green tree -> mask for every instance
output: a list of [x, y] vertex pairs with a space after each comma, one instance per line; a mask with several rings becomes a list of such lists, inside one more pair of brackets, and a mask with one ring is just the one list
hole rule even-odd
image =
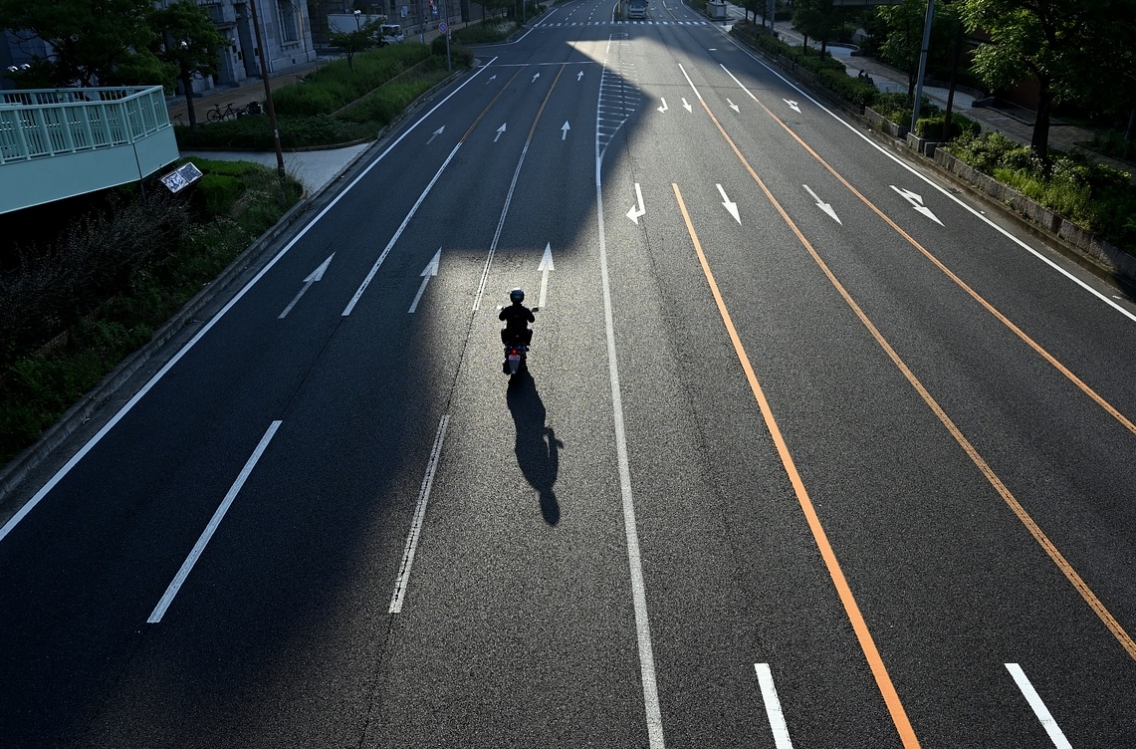
[[190, 128], [196, 126], [192, 83], [194, 76], [216, 75], [221, 52], [228, 44], [228, 40], [218, 32], [209, 15], [192, 0], [180, 0], [164, 8], [156, 10], [151, 17], [151, 23], [161, 39], [154, 47], [158, 58], [173, 68], [185, 91]]
[[22, 39], [38, 38], [48, 43], [52, 51], [44, 62], [51, 66], [44, 70], [47, 84], [59, 86], [169, 84], [169, 69], [159, 61], [152, 50], [156, 35], [147, 22], [153, 6], [149, 0], [0, 0], [0, 18], [4, 19], [3, 25]]
[[329, 37], [332, 47], [344, 52], [350, 69], [353, 70], [353, 57], [357, 54], [377, 46], [379, 42], [379, 31], [382, 23], [381, 19], [375, 19], [364, 24], [355, 31], [345, 32], [331, 31]]
[[[927, 9], [927, 0], [903, 0], [898, 4], [876, 8], [877, 33], [883, 33], [878, 53], [883, 60], [905, 72], [908, 77], [908, 98], [913, 100], [918, 74]], [[950, 67], [954, 32], [958, 27], [959, 5], [937, 0], [928, 53], [928, 70]]]
[[808, 40], [810, 36], [821, 43], [821, 50], [822, 56], [827, 50], [827, 42], [835, 40], [844, 20], [844, 15], [839, 7], [834, 6], [833, 0], [797, 0], [794, 6], [795, 10], [793, 20], [794, 27], [804, 35], [805, 48], [806, 52], [808, 48]]
[[1062, 101], [1081, 99], [1087, 90], [1094, 89], [1093, 76], [1107, 76], [1097, 42], [1102, 30], [1122, 19], [1111, 17], [1121, 5], [1131, 5], [1111, 0], [1081, 0], [1077, 2], [1055, 3], [1045, 0], [963, 0], [963, 15], [969, 31], [982, 30], [991, 40], [980, 46], [974, 58], [972, 70], [994, 89], [1007, 88], [1032, 76], [1038, 81], [1039, 91], [1036, 118], [1030, 146], [1043, 163], [1048, 163], [1048, 138], [1053, 107]]

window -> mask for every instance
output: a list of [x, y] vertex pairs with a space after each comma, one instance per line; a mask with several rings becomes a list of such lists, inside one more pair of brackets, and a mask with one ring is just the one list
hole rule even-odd
[[298, 9], [288, 0], [277, 0], [277, 5], [280, 33], [280, 41], [282, 44], [291, 43], [299, 42], [299, 30], [297, 17], [298, 13]]

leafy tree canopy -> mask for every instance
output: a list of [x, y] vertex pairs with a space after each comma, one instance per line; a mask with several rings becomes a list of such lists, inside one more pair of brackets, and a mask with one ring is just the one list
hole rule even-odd
[[147, 22], [154, 6], [147, 0], [0, 0], [0, 14], [7, 27], [16, 30], [17, 37], [42, 39], [50, 45], [49, 68], [38, 66], [46, 79], [37, 83], [62, 86], [169, 84], [169, 69], [159, 61], [152, 50], [156, 34]]

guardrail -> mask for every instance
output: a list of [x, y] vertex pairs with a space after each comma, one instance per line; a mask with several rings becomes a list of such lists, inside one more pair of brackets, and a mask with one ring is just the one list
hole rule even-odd
[[171, 126], [162, 86], [146, 87], [111, 87], [0, 91], [0, 164], [133, 144]]

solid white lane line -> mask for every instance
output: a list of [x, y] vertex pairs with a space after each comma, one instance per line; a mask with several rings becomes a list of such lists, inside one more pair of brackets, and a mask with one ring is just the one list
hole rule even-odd
[[[1136, 315], [1115, 302], [1033, 247], [1015, 236], [982, 213], [972, 207], [953, 194], [949, 190], [915, 168], [864, 134], [855, 126], [845, 120], [751, 53], [746, 52], [758, 63], [859, 137], [879, 152], [927, 184], [999, 233], [1091, 294], [1131, 320], [1136, 321]], [[722, 64], [723, 70], [734, 80], [737, 85], [753, 98], [757, 98]], [[744, 46], [734, 42], [736, 46], [745, 51]]]
[[1018, 663], [1008, 663], [1004, 665], [1010, 673], [1057, 749], [1072, 749], [1071, 744], [1066, 738], [1054, 719], [1026, 676]]
[[596, 179], [597, 213], [599, 228], [599, 244], [606, 338], [612, 396], [614, 425], [623, 513], [630, 571], [641, 672], [650, 749], [664, 749], [665, 745], [645, 592], [645, 588], [632, 491], [615, 345], [613, 316], [606, 247], [601, 175], [602, 155], [596, 159]]
[[[606, 137], [606, 143], [601, 143], [602, 114], [597, 107], [595, 180], [601, 275], [604, 304], [604, 317], [612, 399], [614, 428], [623, 512], [632, 590], [641, 674], [650, 749], [664, 749], [665, 745], [646, 599], [644, 582], [631, 483], [615, 343], [612, 305], [606, 247], [606, 236], [602, 188], [602, 164], [607, 147], [627, 118]], [[606, 57], [601, 82], [601, 105], [603, 84], [609, 78]], [[608, 46], [609, 51], [613, 40], [609, 35]]]
[[411, 568], [414, 558], [434, 477], [440, 458], [441, 450], [448, 424], [449, 414], [442, 416], [420, 491], [409, 534], [406, 542], [403, 559], [397, 576], [388, 613], [397, 615], [401, 611]]
[[386, 258], [405, 230], [419, 208], [465, 141], [459, 141], [418, 198], [390, 240], [350, 301], [342, 313], [342, 316], [349, 316]]
[[0, 530], [0, 543], [38, 504], [129, 412], [257, 283], [329, 212], [385, 157], [425, 120], [496, 61], [497, 57], [493, 57], [488, 63], [480, 68], [409, 127], [380, 154], [345, 188], [307, 224], [211, 319], [172, 358], [73, 456], [52, 477]]
[[222, 520], [282, 422], [274, 420], [233, 484], [166, 591], [146, 622], [153, 624], [159, 623]]
[[769, 664], [762, 663], [754, 665], [759, 682], [767, 714], [775, 742], [776, 749], [792, 749], [792, 745], [774, 684]]

